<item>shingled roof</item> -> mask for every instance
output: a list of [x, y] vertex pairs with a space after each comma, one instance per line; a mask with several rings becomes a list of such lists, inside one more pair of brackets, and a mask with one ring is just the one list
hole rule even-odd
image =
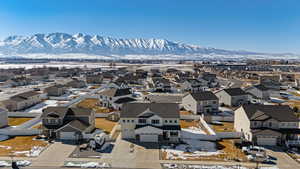
[[193, 93], [191, 94], [193, 98], [197, 101], [212, 100], [218, 100], [218, 98], [215, 94], [210, 91], [203, 91], [205, 92]]
[[247, 94], [244, 90], [243, 90], [240, 88], [227, 88], [229, 89], [225, 89], [223, 90], [231, 96], [248, 95]]
[[98, 94], [101, 95], [112, 97], [122, 96], [131, 94], [131, 92], [129, 88], [122, 89], [110, 88], [112, 89], [108, 89], [103, 91]]
[[248, 105], [244, 105], [242, 106], [246, 113], [249, 119], [258, 111], [260, 111], [273, 118], [281, 122], [299, 122], [299, 120], [294, 113], [294, 111], [287, 105], [262, 105], [254, 104], [250, 104]]
[[83, 116], [87, 116], [91, 115], [92, 111], [91, 109], [83, 108], [73, 107], [67, 108], [69, 107], [65, 107], [59, 106], [61, 107], [48, 107], [43, 110], [43, 112], [42, 117], [46, 117], [51, 114], [55, 114], [60, 117], [64, 117], [66, 115]]
[[148, 110], [163, 118], [178, 118], [180, 117], [179, 113], [180, 109], [179, 110], [179, 105], [175, 103], [149, 103], [139, 102], [135, 102], [133, 103], [127, 103], [123, 105], [121, 113], [121, 118], [137, 118], [139, 115], [147, 110]]

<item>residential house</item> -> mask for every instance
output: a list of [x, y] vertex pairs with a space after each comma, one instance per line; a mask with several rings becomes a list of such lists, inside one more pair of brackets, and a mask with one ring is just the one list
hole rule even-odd
[[180, 123], [180, 119], [179, 108], [178, 104], [174, 103], [128, 103], [123, 105], [120, 118], [121, 129], [122, 139], [131, 139], [142, 142], [178, 142], [180, 138], [180, 130], [181, 132]]
[[29, 85], [33, 83], [32, 79], [22, 76], [23, 77], [16, 77], [9, 79], [2, 84], [3, 86], [10, 87], [24, 86]]
[[47, 93], [48, 96], [56, 96], [54, 97], [60, 96], [66, 93], [66, 89], [64, 85], [56, 84], [58, 85], [51, 86], [44, 89], [44, 92]]
[[193, 92], [198, 92], [203, 91], [207, 88], [208, 84], [208, 82], [202, 79], [198, 80], [200, 79], [187, 79], [181, 86], [181, 90], [185, 92], [187, 91], [190, 92], [195, 93]]
[[99, 98], [101, 101], [101, 105], [108, 108], [112, 108], [118, 110], [120, 110], [123, 104], [127, 102], [131, 102], [136, 100], [132, 98], [132, 93], [130, 89], [129, 88], [121, 89], [114, 88], [110, 88], [108, 89], [107, 89], [98, 93], [99, 97]]
[[281, 85], [280, 80], [280, 76], [278, 75], [261, 75], [259, 78], [259, 84], [260, 84], [268, 88], [272, 88], [273, 89], [279, 90]]
[[249, 93], [253, 96], [255, 97], [253, 98], [264, 100], [269, 100], [271, 96], [272, 97], [279, 97], [280, 93], [279, 90], [274, 89], [265, 87], [265, 86], [260, 84], [258, 85], [251, 86], [247, 88], [245, 88], [245, 92]]
[[72, 80], [67, 83], [66, 84], [67, 87], [76, 88], [82, 88], [86, 87], [86, 85], [85, 81], [73, 78]]
[[234, 127], [236, 131], [242, 133], [245, 140], [252, 142], [258, 145], [272, 145], [283, 144], [290, 140], [298, 139], [298, 135], [300, 134], [300, 123], [299, 119], [295, 114], [293, 110], [287, 105], [266, 105], [251, 104], [247, 105], [244, 105], [237, 109], [234, 114]]
[[240, 88], [227, 88], [229, 89], [224, 89], [214, 94], [219, 98], [219, 102], [220, 104], [224, 104], [228, 106], [238, 106], [240, 105], [249, 103], [249, 94], [248, 94], [243, 90]]
[[152, 78], [153, 83], [154, 87], [154, 90], [157, 92], [171, 92], [171, 82], [167, 79], [163, 78], [159, 78], [159, 77], [157, 78]]
[[188, 94], [183, 97], [182, 102], [184, 108], [188, 111], [190, 111], [194, 113], [195, 114], [207, 114], [214, 113], [218, 112], [219, 106], [219, 100], [217, 96], [213, 93], [210, 91], [203, 91], [205, 92], [194, 93]]
[[41, 93], [34, 91], [29, 91], [27, 92], [21, 93], [14, 96], [10, 97], [10, 99], [3, 101], [4, 106], [10, 111], [17, 111], [25, 109], [30, 107], [36, 104], [41, 102], [42, 100]]
[[89, 84], [102, 84], [103, 80], [103, 76], [101, 75], [87, 75], [86, 78], [86, 82]]
[[72, 108], [64, 107], [48, 107], [44, 109], [41, 117], [42, 121], [43, 134], [51, 139], [56, 139], [64, 141], [81, 141], [85, 139], [85, 135], [91, 133], [95, 128], [95, 112], [91, 109], [71, 107]]

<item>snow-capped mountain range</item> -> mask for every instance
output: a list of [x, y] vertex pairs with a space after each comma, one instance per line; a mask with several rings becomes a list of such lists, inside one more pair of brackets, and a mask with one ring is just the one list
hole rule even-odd
[[100, 58], [98, 59], [107, 58], [119, 58], [126, 59], [141, 58], [137, 56], [148, 56], [145, 58], [153, 58], [158, 59], [162, 57], [162, 59], [168, 58], [187, 59], [198, 58], [210, 56], [218, 57], [235, 57], [242, 56], [240, 57], [263, 56], [282, 56], [282, 54], [270, 54], [245, 51], [239, 51], [210, 48], [176, 42], [170, 41], [163, 39], [120, 39], [95, 35], [93, 36], [80, 33], [73, 35], [62, 33], [51, 33], [49, 34], [37, 34], [30, 36], [10, 36], [0, 42], [0, 53], [3, 56], [25, 56], [35, 58], [42, 58], [44, 57], [51, 58], [55, 57], [59, 58], [64, 56], [78, 58], [82, 57], [82, 54], [92, 56], [92, 58]]

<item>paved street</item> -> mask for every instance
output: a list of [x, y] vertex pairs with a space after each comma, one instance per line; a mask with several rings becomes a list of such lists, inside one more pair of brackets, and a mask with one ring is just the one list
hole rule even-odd
[[277, 165], [279, 169], [300, 169], [300, 164], [295, 161], [295, 160], [290, 157], [284, 152], [280, 149], [282, 148], [276, 147], [278, 148], [271, 148], [267, 150], [268, 155], [272, 156], [273, 157], [277, 158]]

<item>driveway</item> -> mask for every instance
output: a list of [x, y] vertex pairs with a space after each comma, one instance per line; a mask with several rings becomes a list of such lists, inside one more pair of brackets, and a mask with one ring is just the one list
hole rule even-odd
[[67, 144], [63, 144], [60, 142], [56, 142], [52, 144], [36, 158], [33, 160], [32, 161], [32, 167], [40, 167], [47, 166], [51, 167], [51, 166], [55, 167], [59, 166], [63, 166], [65, 159], [73, 152], [76, 147], [77, 146]]
[[[115, 146], [113, 150], [111, 155], [112, 161], [111, 165], [113, 166], [111, 167], [130, 168], [153, 168], [157, 169], [161, 168], [159, 158], [159, 152], [158, 145], [145, 144], [148, 146], [146, 147], [142, 145], [135, 144], [128, 141], [124, 140], [121, 139], [121, 135], [120, 134], [116, 141]], [[134, 144], [134, 151], [130, 152], [130, 144]]]
[[300, 164], [298, 163], [284, 152], [280, 147], [267, 147], [267, 154], [273, 157], [277, 158], [277, 165], [279, 169], [293, 169], [300, 168]]

